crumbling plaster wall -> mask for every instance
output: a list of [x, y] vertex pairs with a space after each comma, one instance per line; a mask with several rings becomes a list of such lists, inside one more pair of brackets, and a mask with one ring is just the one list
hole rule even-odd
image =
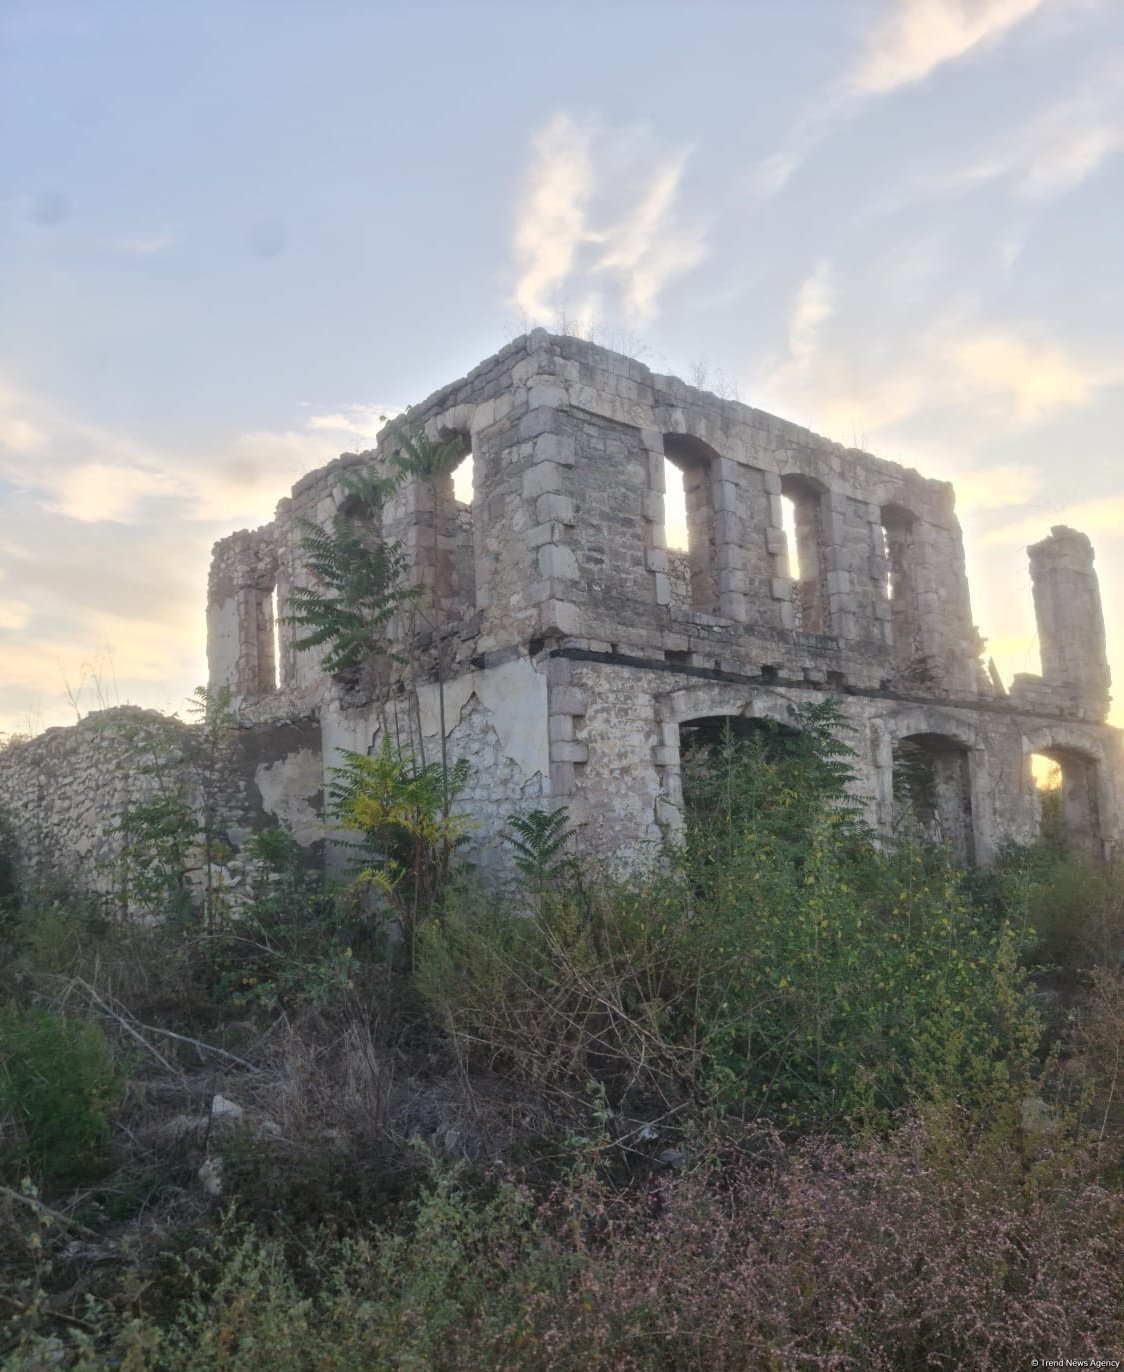
[[[365, 703], [333, 699], [320, 715], [325, 769], [340, 764], [344, 752], [374, 754], [387, 737], [397, 750], [405, 750], [426, 763], [448, 758], [450, 765], [463, 758], [469, 763], [468, 782], [453, 807], [468, 820], [462, 855], [484, 871], [502, 866], [503, 854], [496, 842], [510, 815], [550, 805], [550, 744], [548, 734], [548, 691], [545, 667], [522, 652], [484, 668], [469, 670], [446, 681], [420, 682], [413, 691]], [[350, 859], [347, 849], [330, 842], [327, 853], [329, 870], [342, 873]], [[332, 829], [332, 839], [347, 837]]]

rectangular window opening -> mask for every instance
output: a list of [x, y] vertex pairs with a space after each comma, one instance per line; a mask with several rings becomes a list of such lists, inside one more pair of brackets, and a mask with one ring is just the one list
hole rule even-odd
[[665, 458], [664, 530], [671, 592], [671, 605], [682, 610], [692, 607], [691, 579], [691, 560], [684, 474], [676, 464]]
[[793, 582], [799, 582], [801, 578], [800, 568], [799, 547], [797, 536], [795, 503], [791, 496], [781, 495], [782, 525], [785, 534], [787, 553], [787, 575]]
[[451, 622], [476, 610], [474, 485], [475, 477], [473, 452], [468, 448], [468, 435], [462, 435], [465, 452], [455, 467], [434, 484], [434, 559], [430, 574], [434, 596], [443, 616]]
[[822, 515], [824, 492], [817, 482], [799, 476], [784, 476], [782, 480], [781, 508], [788, 560], [788, 576], [792, 583], [795, 628], [820, 634], [830, 632], [830, 617], [827, 592]]
[[881, 528], [883, 552], [885, 560], [886, 577], [885, 582], [887, 599], [892, 604], [894, 600], [894, 587], [895, 579], [893, 558], [891, 554], [891, 548], [889, 534], [886, 526], [882, 524]]
[[452, 475], [453, 495], [458, 504], [471, 505], [474, 497], [474, 468], [473, 455], [470, 450], [453, 470]]
[[682, 553], [689, 553], [689, 537], [687, 520], [685, 482], [682, 470], [666, 458], [664, 462], [665, 480], [665, 532], [667, 549]]
[[269, 616], [272, 646], [272, 657], [271, 672], [266, 673], [272, 677], [272, 682], [266, 686], [268, 690], [279, 690], [282, 684], [282, 667], [280, 628], [280, 615], [278, 593], [275, 586], [269, 595]]

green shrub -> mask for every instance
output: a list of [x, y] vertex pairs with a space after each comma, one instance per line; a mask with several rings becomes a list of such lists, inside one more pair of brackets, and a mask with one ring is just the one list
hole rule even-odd
[[65, 893], [54, 895], [39, 893], [24, 900], [8, 921], [5, 930], [5, 941], [13, 968], [32, 973], [65, 974], [73, 972], [97, 946], [104, 955], [111, 941], [110, 925], [94, 901]]
[[123, 1079], [106, 1038], [97, 1026], [42, 1007], [0, 1009], [0, 1118], [5, 1122], [0, 1157], [4, 1173], [12, 1178], [28, 1170], [51, 1183], [80, 1182], [96, 1174], [103, 1162], [109, 1117], [119, 1097]]
[[447, 910], [443, 920], [422, 930], [416, 981], [421, 994], [467, 1059], [534, 1086], [583, 1094], [591, 1077], [607, 1089], [615, 1103], [628, 1097], [655, 1095], [669, 1105], [681, 1103], [699, 1082], [700, 1058], [692, 1027], [699, 973], [681, 944], [685, 893], [680, 882], [617, 882], [601, 873], [584, 886], [569, 884], [545, 893], [529, 892], [530, 913], [495, 902], [460, 902]]
[[1100, 968], [1119, 967], [1124, 956], [1124, 863], [1099, 864], [1069, 856], [1054, 865], [1031, 890], [1029, 902], [1030, 919], [1038, 938], [1034, 953], [1037, 961], [1069, 973]]
[[246, 844], [246, 853], [255, 863], [252, 898], [238, 905], [211, 937], [200, 942], [196, 954], [205, 961], [218, 1000], [243, 1008], [295, 1010], [326, 1005], [352, 989], [357, 968], [353, 945], [364, 935], [352, 901], [350, 908], [329, 889], [321, 872], [310, 867], [306, 856], [286, 830], [275, 826], [257, 834]]
[[862, 1119], [883, 1121], [913, 1098], [950, 1094], [966, 1103], [986, 1099], [997, 1084], [1028, 1070], [1040, 1031], [1020, 970], [1018, 925], [1009, 917], [981, 921], [959, 875], [938, 856], [909, 845], [883, 853], [864, 832], [848, 799], [847, 748], [834, 733], [831, 710], [819, 707], [797, 718], [801, 734], [759, 731], [745, 739], [720, 736], [696, 760], [685, 841], [659, 882], [615, 884], [602, 878], [559, 885], [520, 919], [498, 910], [461, 910], [425, 932], [418, 983], [468, 1057], [536, 1081], [573, 1087], [593, 1076], [618, 1100], [636, 1090], [657, 1092], [670, 1106], [688, 1093], [739, 1113], [765, 1113], [788, 1126], [806, 1128]]
[[111, 832], [119, 845], [113, 864], [117, 900], [122, 914], [150, 920], [169, 919], [188, 924], [193, 917], [195, 898], [188, 875], [189, 856], [199, 841], [198, 819], [188, 799], [175, 790], [138, 800], [130, 800], [116, 818]]
[[329, 791], [329, 810], [339, 826], [362, 837], [350, 845], [362, 855], [357, 880], [396, 923], [406, 966], [415, 967], [417, 934], [427, 920], [439, 914], [450, 881], [453, 852], [463, 843], [469, 820], [450, 808], [468, 781], [468, 762], [462, 758], [450, 767], [443, 761], [425, 763], [397, 750], [386, 735], [376, 755], [343, 751], [343, 765], [333, 768]]

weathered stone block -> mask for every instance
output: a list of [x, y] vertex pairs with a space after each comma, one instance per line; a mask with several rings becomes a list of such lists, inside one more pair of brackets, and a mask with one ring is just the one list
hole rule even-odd
[[542, 408], [559, 408], [568, 404], [568, 395], [565, 387], [553, 381], [539, 381], [530, 386], [528, 396], [528, 411], [533, 412]]
[[519, 421], [518, 431], [520, 439], [529, 440], [554, 432], [558, 421], [558, 410], [548, 407], [543, 407], [528, 411]]
[[536, 501], [536, 516], [542, 522], [554, 521], [571, 526], [575, 521], [574, 502], [571, 497], [554, 492], [549, 492], [538, 497]]
[[559, 742], [567, 742], [572, 740], [574, 736], [574, 724], [573, 717], [568, 714], [552, 714], [548, 720], [548, 736], [552, 744]]
[[550, 598], [542, 604], [540, 616], [540, 626], [543, 632], [555, 632], [567, 635], [577, 635], [582, 629], [582, 615], [579, 606], [572, 602], [559, 598]]
[[555, 462], [543, 461], [531, 466], [523, 473], [522, 488], [524, 498], [528, 500], [536, 499], [542, 494], [561, 491], [564, 487], [564, 468]]
[[537, 553], [539, 573], [543, 577], [566, 580], [580, 580], [580, 575], [577, 562], [572, 550], [565, 546], [554, 544], [540, 546]]
[[588, 706], [588, 696], [586, 692], [577, 688], [566, 685], [554, 685], [551, 690], [550, 697], [550, 709], [553, 714], [566, 714], [580, 716], [586, 713]]
[[561, 741], [551, 744], [551, 757], [552, 763], [565, 763], [578, 764], [587, 763], [589, 759], [589, 749], [587, 744], [582, 742], [570, 742]]

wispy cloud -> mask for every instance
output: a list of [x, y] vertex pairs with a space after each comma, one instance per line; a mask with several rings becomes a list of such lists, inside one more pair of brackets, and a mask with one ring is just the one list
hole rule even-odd
[[1115, 154], [1124, 149], [1124, 60], [1118, 57], [1103, 63], [1085, 76], [1074, 93], [1054, 103], [964, 165], [919, 177], [917, 185], [922, 192], [953, 193], [990, 183], [1007, 182], [1021, 199], [1032, 202], [1066, 194], [1094, 174]]
[[[1106, 387], [1124, 384], [1124, 354], [1084, 354], [1055, 339], [1039, 323], [1029, 322], [990, 325], [962, 307], [951, 307], [921, 328], [911, 321], [907, 329], [893, 312], [899, 282], [908, 291], [912, 257], [901, 253], [895, 267], [892, 255], [879, 259], [871, 273], [851, 278], [841, 299], [828, 264], [821, 261], [796, 289], [789, 315], [787, 350], [764, 371], [761, 402], [784, 413], [801, 413], [827, 432], [856, 442], [922, 411], [963, 411], [997, 427], [1015, 425], [1030, 427], [1065, 411], [1085, 407]], [[861, 328], [859, 310], [868, 309], [872, 279], [880, 280], [890, 313], [874, 331]]]
[[1042, 491], [1044, 477], [1038, 470], [1026, 466], [1010, 465], [984, 466], [948, 471], [955, 486], [957, 508], [961, 514], [1015, 508], [1025, 505]]
[[372, 443], [389, 418], [393, 418], [398, 412], [397, 407], [372, 405], [350, 404], [328, 412], [310, 414], [306, 422], [307, 429], [318, 431], [324, 431]]
[[760, 403], [780, 413], [799, 415], [828, 433], [861, 446], [866, 440], [867, 431], [911, 414], [919, 407], [925, 389], [921, 369], [904, 367], [902, 356], [881, 355], [877, 344], [857, 349], [848, 310], [840, 317], [840, 291], [830, 262], [821, 259], [796, 288], [787, 322], [787, 348], [764, 372], [759, 395]]
[[853, 115], [863, 103], [925, 80], [939, 69], [994, 46], [1034, 14], [1067, 0], [893, 0], [882, 19], [867, 33], [860, 56], [825, 93], [794, 129], [782, 147], [758, 164], [754, 179], [759, 192], [768, 195], [780, 191], [810, 153], [845, 119]]
[[696, 265], [706, 253], [701, 232], [677, 228], [675, 203], [687, 158], [686, 152], [669, 157], [656, 171], [643, 195], [633, 209], [604, 233], [606, 248], [594, 265], [593, 271], [618, 275], [621, 281], [626, 318], [644, 322], [656, 315], [659, 294], [670, 279]]
[[998, 330], [980, 330], [949, 341], [943, 360], [946, 380], [967, 398], [980, 397], [999, 407], [1002, 413], [1017, 423], [1034, 424], [1059, 411], [1086, 405], [1101, 386], [1118, 381], [1121, 369], [1082, 361], [1052, 341]]
[[69, 414], [0, 383], [0, 477], [17, 489], [29, 493], [44, 509], [82, 523], [139, 523], [150, 517], [154, 501], [169, 502], [176, 520], [262, 521], [269, 518], [277, 499], [302, 475], [330, 460], [343, 447], [369, 440], [381, 425], [380, 415], [387, 411], [362, 405], [345, 406], [336, 413], [313, 413], [292, 428], [255, 430], [233, 435], [206, 455], [163, 448]]
[[884, 20], [870, 32], [864, 54], [843, 80], [843, 91], [855, 97], [883, 95], [926, 78], [939, 68], [995, 43], [1053, 0], [898, 0]]
[[[24, 629], [30, 621], [32, 612], [30, 606], [27, 601], [21, 598], [4, 595], [0, 587], [0, 631], [18, 631]], [[0, 569], [0, 581], [4, 580], [4, 572]]]
[[527, 184], [519, 209], [514, 236], [514, 250], [519, 273], [513, 301], [532, 318], [541, 318], [551, 310], [553, 294], [571, 273], [579, 248], [591, 238], [586, 220], [586, 208], [595, 186], [591, 131], [579, 127], [568, 115], [559, 113], [533, 136]]
[[45, 508], [81, 522], [127, 522], [139, 514], [147, 500], [154, 496], [181, 496], [182, 489], [173, 474], [149, 468], [105, 462], [88, 462], [71, 467], [44, 471], [36, 483], [46, 497]]
[[822, 260], [801, 284], [797, 291], [789, 325], [789, 351], [792, 362], [798, 369], [809, 366], [819, 346], [823, 327], [832, 316], [834, 308], [829, 279], [830, 268], [827, 260]]
[[517, 210], [512, 242], [517, 278], [511, 299], [528, 318], [543, 321], [561, 314], [608, 307], [629, 324], [648, 322], [658, 314], [659, 298], [669, 282], [701, 261], [707, 251], [702, 228], [684, 222], [677, 202], [689, 152], [659, 148], [650, 132], [641, 126], [603, 131], [560, 112], [533, 136], [525, 189]]
[[984, 534], [981, 543], [994, 546], [1026, 544], [1044, 537], [1051, 525], [1064, 524], [1103, 539], [1124, 538], [1124, 491], [1050, 510], [1049, 516], [1038, 514], [1006, 523]]
[[203, 673], [200, 626], [210, 548], [216, 533], [266, 520], [293, 480], [367, 438], [386, 409], [366, 405], [312, 406], [292, 426], [236, 433], [204, 454], [149, 444], [132, 434], [103, 426], [0, 381], [0, 479], [7, 488], [0, 516], [0, 653], [5, 667], [0, 692], [0, 731], [26, 728], [29, 717], [50, 725], [73, 717], [61, 682], [79, 680], [87, 663], [111, 648], [123, 699], [132, 691], [176, 707]]

